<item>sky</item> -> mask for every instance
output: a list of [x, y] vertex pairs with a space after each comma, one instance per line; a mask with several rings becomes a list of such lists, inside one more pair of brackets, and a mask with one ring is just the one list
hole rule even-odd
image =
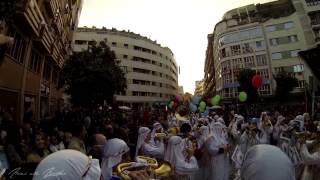
[[224, 13], [234, 8], [252, 4], [269, 2], [274, 0], [84, 0], [81, 14], [79, 22], [79, 27], [87, 26], [88, 27], [96, 26], [98, 28], [104, 26], [109, 29], [114, 28], [118, 30], [129, 30], [140, 35], [148, 37], [152, 40], [155, 40], [163, 46], [171, 49], [174, 54], [176, 62], [180, 68], [179, 81], [179, 86], [183, 86], [185, 92], [194, 93], [195, 85], [195, 81], [203, 79], [204, 75], [204, 67], [205, 55], [207, 44], [207, 35], [213, 33], [215, 24], [221, 20]]

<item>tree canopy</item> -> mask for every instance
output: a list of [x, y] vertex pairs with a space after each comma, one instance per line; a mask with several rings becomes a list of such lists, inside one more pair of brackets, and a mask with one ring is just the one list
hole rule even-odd
[[298, 79], [293, 76], [292, 76], [285, 72], [281, 72], [274, 76], [277, 86], [276, 87], [276, 91], [275, 93], [276, 97], [280, 99], [280, 100], [285, 99], [294, 88], [298, 86]]
[[252, 79], [256, 73], [253, 70], [249, 69], [242, 69], [239, 73], [237, 77], [238, 83], [239, 81], [240, 87], [238, 88], [238, 92], [245, 91], [248, 97], [248, 98], [246, 102], [251, 103], [253, 103], [257, 101], [258, 99], [258, 94], [257, 89], [253, 87], [252, 83]]
[[117, 92], [123, 92], [126, 88], [126, 79], [124, 73], [115, 61], [115, 55], [105, 43], [106, 42], [101, 41], [97, 46], [96, 42], [90, 44], [88, 50], [80, 52], [74, 52], [70, 59], [66, 63], [62, 71], [61, 80], [61, 86], [63, 86], [67, 94], [71, 95], [71, 102], [76, 105], [84, 107], [93, 105], [102, 104], [106, 100], [107, 102], [112, 103], [114, 94]]

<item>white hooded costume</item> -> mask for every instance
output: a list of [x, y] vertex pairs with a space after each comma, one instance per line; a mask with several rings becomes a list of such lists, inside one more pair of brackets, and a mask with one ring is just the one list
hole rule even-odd
[[163, 129], [162, 125], [158, 122], [156, 122], [153, 124], [153, 128], [151, 132], [151, 143], [153, 143], [155, 145], [158, 143], [160, 142], [155, 140], [155, 135], [158, 130]]
[[293, 165], [287, 155], [281, 151], [278, 147], [270, 145], [257, 145], [250, 148], [246, 154], [241, 168], [241, 179], [244, 180], [295, 180], [295, 170]]
[[229, 180], [230, 170], [230, 163], [229, 154], [225, 152], [224, 151], [224, 146], [228, 144], [228, 137], [226, 131], [226, 127], [222, 118], [218, 118], [217, 122], [213, 124], [212, 130], [213, 128], [212, 134], [208, 139], [206, 143], [207, 149], [209, 153], [211, 156], [211, 169], [210, 180]]
[[303, 162], [306, 166], [304, 168], [301, 179], [304, 180], [316, 180], [320, 178], [320, 146], [316, 149], [314, 153], [310, 153], [308, 149], [306, 144], [303, 144], [301, 148], [301, 157], [303, 161]]
[[101, 175], [101, 171], [98, 159], [93, 159], [82, 153], [78, 151], [69, 149], [67, 150], [61, 150], [51, 154], [41, 161], [37, 167], [34, 173], [33, 180], [44, 180], [42, 179], [51, 180], [81, 180], [79, 179], [86, 180], [100, 180]]
[[187, 179], [191, 180], [195, 179], [194, 176], [195, 172], [198, 170], [198, 166], [196, 158], [193, 155], [188, 162], [183, 154], [182, 143], [182, 138], [178, 136], [171, 136], [169, 139], [168, 144], [165, 155], [165, 160], [169, 162], [173, 168], [174, 168], [176, 177], [175, 179], [179, 180], [182, 179]]
[[108, 140], [104, 146], [102, 163], [101, 165], [101, 169], [103, 177], [103, 180], [110, 180], [112, 176], [113, 167], [119, 164], [122, 160], [122, 155], [126, 154], [130, 150], [127, 144], [123, 140], [116, 138]]
[[138, 154], [140, 150], [142, 154], [146, 156], [155, 157], [161, 159], [163, 159], [164, 153], [164, 144], [163, 142], [159, 142], [155, 144], [154, 145], [151, 141], [151, 139], [149, 143], [145, 142], [147, 137], [150, 132], [150, 129], [146, 127], [143, 127], [139, 128], [139, 135], [136, 148], [136, 157]]
[[209, 178], [210, 172], [210, 163], [208, 160], [210, 157], [207, 150], [206, 149], [205, 145], [206, 145], [207, 138], [208, 138], [210, 134], [209, 131], [209, 127], [204, 125], [200, 127], [199, 130], [200, 135], [197, 140], [199, 150], [200, 148], [201, 150], [201, 155], [200, 159], [198, 159], [199, 170], [196, 173], [196, 179], [201, 179], [205, 180]]

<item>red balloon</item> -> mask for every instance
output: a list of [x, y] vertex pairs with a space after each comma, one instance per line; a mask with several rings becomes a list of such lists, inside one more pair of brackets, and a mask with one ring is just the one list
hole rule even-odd
[[261, 87], [263, 83], [263, 78], [259, 75], [255, 75], [254, 77], [253, 75], [252, 81], [252, 85], [257, 89]]
[[211, 98], [208, 98], [207, 100], [207, 104], [210, 104], [211, 106]]

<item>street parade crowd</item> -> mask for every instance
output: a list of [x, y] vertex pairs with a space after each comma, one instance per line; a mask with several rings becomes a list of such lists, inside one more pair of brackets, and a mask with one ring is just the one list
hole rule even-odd
[[100, 106], [91, 110], [79, 109], [67, 109], [63, 111], [57, 111], [53, 118], [45, 118], [40, 121], [35, 121], [31, 112], [26, 113], [22, 125], [17, 124], [9, 110], [0, 109], [0, 128], [1, 132], [0, 147], [0, 175], [2, 179], [15, 179], [82, 180], [139, 179], [216, 180], [320, 180], [320, 122], [315, 120], [307, 113], [293, 112], [267, 111], [255, 112], [255, 117], [235, 110], [212, 109], [205, 115], [197, 111], [182, 115], [172, 110], [144, 110], [146, 112], [126, 114], [115, 108]]

